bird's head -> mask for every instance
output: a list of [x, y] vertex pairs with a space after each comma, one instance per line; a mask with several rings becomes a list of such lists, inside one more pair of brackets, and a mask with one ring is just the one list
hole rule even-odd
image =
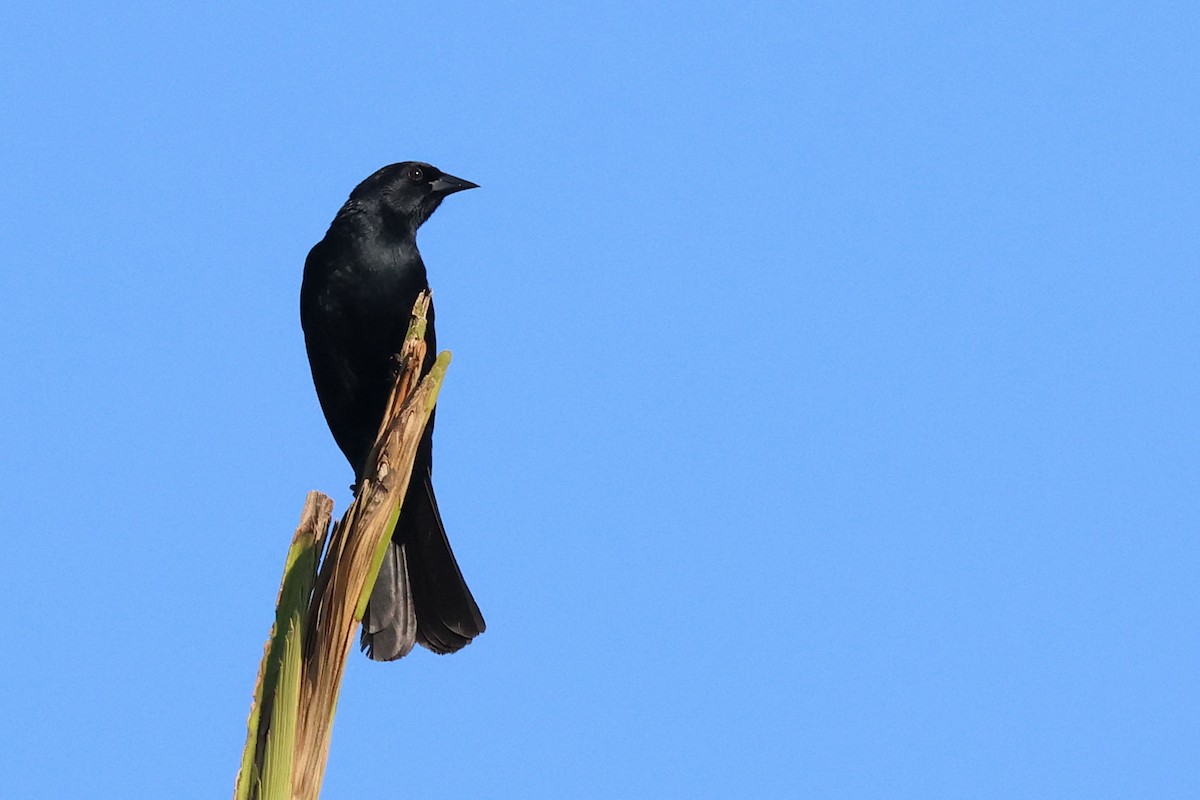
[[433, 212], [445, 197], [456, 192], [474, 188], [479, 185], [445, 173], [426, 162], [407, 161], [383, 167], [358, 185], [351, 194], [347, 205], [376, 206], [385, 225], [397, 232], [414, 232]]

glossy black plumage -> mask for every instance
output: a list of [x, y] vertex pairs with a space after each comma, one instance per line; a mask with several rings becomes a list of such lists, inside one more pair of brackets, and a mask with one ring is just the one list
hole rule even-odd
[[[313, 247], [306, 261], [300, 299], [301, 320], [315, 387], [332, 435], [354, 469], [357, 484], [373, 444], [395, 375], [394, 356], [400, 351], [417, 294], [428, 286], [425, 267], [416, 246], [416, 231], [447, 195], [477, 186], [421, 162], [404, 162], [382, 168], [358, 185], [336, 216], [324, 238]], [[443, 527], [431, 481], [433, 421], [432, 417], [420, 444], [397, 526], [363, 619], [362, 646], [374, 660], [392, 660], [406, 655], [417, 642], [440, 654], [459, 650], [485, 629], [485, 623], [456, 563]], [[432, 304], [428, 314], [426, 370], [437, 354]]]

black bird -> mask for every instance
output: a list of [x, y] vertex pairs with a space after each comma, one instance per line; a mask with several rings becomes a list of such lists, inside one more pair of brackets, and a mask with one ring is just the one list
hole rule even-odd
[[[301, 321], [316, 391], [330, 430], [355, 472], [356, 487], [361, 480], [395, 376], [395, 355], [400, 352], [415, 299], [428, 285], [425, 267], [416, 245], [416, 231], [447, 196], [478, 185], [444, 173], [427, 163], [410, 161], [383, 167], [357, 186], [337, 214], [324, 238], [313, 247], [306, 260], [300, 298]], [[398, 522], [363, 619], [362, 646], [372, 660], [392, 660], [405, 656], [417, 642], [437, 653], [456, 652], [485, 630], [485, 623], [452, 553], [440, 516], [431, 481], [433, 419], [432, 415], [418, 448], [412, 476]], [[426, 329], [427, 355], [423, 370], [428, 370], [437, 355], [432, 304]]]

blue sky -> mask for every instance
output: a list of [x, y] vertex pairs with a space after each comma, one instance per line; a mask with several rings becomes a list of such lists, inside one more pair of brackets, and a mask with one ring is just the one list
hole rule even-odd
[[296, 310], [303, 259], [351, 188], [383, 163], [422, 158], [484, 187], [450, 199], [421, 232], [444, 346], [455, 354], [439, 408], [435, 479], [448, 530], [490, 629], [463, 653], [379, 666], [355, 654], [346, 677], [326, 786], [327, 797], [620, 797], [1109, 798], [1198, 795], [1200, 489], [1200, 326], [1197, 7], [1184, 3], [616, 4], [579, 6], [514, 3], [241, 7], [68, 4], [9, 6], [0, 25], [3, 252], [0, 327], [0, 496], [9, 515], [4, 539], [0, 767], [12, 798], [222, 797], [232, 790], [251, 689], [288, 541], [308, 489], [328, 491], [344, 509], [352, 474], [329, 436], [312, 390]]

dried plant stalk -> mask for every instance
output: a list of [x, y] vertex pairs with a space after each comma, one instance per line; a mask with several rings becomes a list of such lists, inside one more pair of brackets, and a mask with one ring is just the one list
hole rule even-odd
[[[283, 605], [286, 593], [282, 587], [277, 622], [263, 660], [250, 721], [251, 730], [234, 800], [317, 800], [324, 774], [341, 680], [361, 617], [397, 519], [411, 475], [418, 445], [433, 409], [449, 360], [449, 352], [441, 353], [426, 376], [420, 376], [426, 353], [424, 334], [430, 299], [427, 290], [417, 300], [408, 334], [398, 359], [400, 368], [368, 467], [364, 472], [355, 499], [332, 533], [318, 572], [308, 571], [311, 598], [303, 615], [286, 612]], [[286, 721], [279, 733], [293, 733], [290, 786], [283, 790], [259, 785], [271, 735], [271, 717]], [[326, 496], [311, 493], [300, 526], [320, 526], [316, 552], [327, 528], [332, 504]], [[302, 647], [298, 674], [299, 686], [279, 687], [280, 676], [286, 680], [289, 671], [280, 669], [287, 648]], [[295, 715], [281, 713], [273, 702], [296, 697]], [[278, 755], [281, 742], [270, 742], [275, 764], [284, 763]], [[328, 505], [320, 516], [321, 500]], [[310, 505], [314, 511], [313, 521], [309, 521]], [[279, 769], [271, 770], [277, 782]]]

